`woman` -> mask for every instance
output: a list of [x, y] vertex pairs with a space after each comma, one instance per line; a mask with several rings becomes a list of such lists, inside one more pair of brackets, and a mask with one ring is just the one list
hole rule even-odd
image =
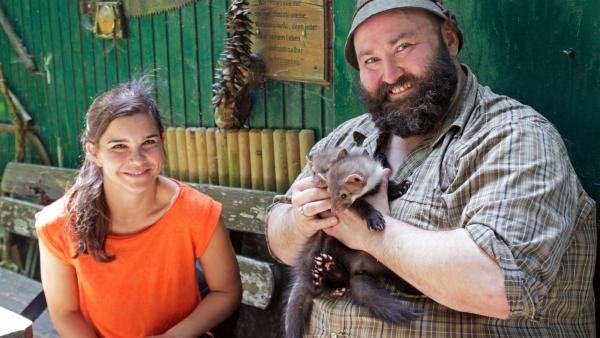
[[[198, 337], [215, 326], [235, 310], [241, 298], [241, 286], [237, 264], [225, 227], [220, 219], [221, 204], [179, 182], [160, 175], [164, 159], [164, 130], [157, 107], [143, 78], [120, 85], [95, 99], [86, 115], [86, 127], [82, 140], [85, 152], [85, 159], [75, 183], [62, 198], [40, 212], [36, 217], [36, 230], [40, 239], [41, 275], [50, 314], [57, 331], [64, 337], [138, 337], [151, 336], [174, 337]], [[200, 300], [195, 271], [195, 259], [200, 260], [210, 292], [204, 299]]]

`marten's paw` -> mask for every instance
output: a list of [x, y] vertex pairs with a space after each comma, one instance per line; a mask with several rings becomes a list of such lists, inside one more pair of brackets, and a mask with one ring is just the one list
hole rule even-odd
[[376, 231], [380, 231], [384, 230], [385, 226], [385, 220], [383, 216], [379, 211], [376, 210], [370, 214], [367, 219], [367, 225], [369, 229], [369, 230]]

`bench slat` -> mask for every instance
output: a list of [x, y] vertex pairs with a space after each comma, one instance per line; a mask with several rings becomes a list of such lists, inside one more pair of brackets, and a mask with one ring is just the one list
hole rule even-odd
[[276, 194], [272, 192], [217, 186], [202, 184], [190, 184], [190, 186], [220, 202], [223, 206], [222, 215], [226, 227], [231, 230], [261, 234], [264, 234], [264, 224], [266, 213], [266, 207], [270, 205], [273, 199]]
[[4, 194], [11, 194], [35, 197], [42, 197], [42, 200], [54, 201], [63, 195], [66, 187], [71, 185], [77, 173], [77, 170], [56, 167], [14, 162], [9, 162], [6, 167], [2, 179], [2, 190]]
[[[271, 202], [276, 193], [272, 192], [200, 184], [188, 183], [192, 187], [220, 202], [223, 206], [222, 216], [227, 227], [231, 230], [261, 234], [264, 234], [264, 221], [266, 214], [266, 208]], [[12, 162], [7, 164], [2, 180], [2, 189], [5, 194], [11, 194], [36, 197], [43, 196], [42, 200], [52, 201], [61, 197], [64, 193], [66, 187], [71, 185], [77, 172], [76, 170], [47, 166]]]
[[266, 309], [270, 303], [274, 292], [275, 285], [274, 264], [262, 262], [245, 256], [237, 255], [243, 289], [242, 303], [263, 309]]
[[7, 228], [10, 231], [17, 234], [31, 238], [37, 238], [35, 231], [35, 214], [41, 210], [44, 206], [8, 197], [0, 197], [0, 226]]

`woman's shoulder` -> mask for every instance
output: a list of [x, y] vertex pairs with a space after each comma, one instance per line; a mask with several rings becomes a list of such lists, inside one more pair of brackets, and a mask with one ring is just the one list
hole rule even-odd
[[66, 217], [66, 210], [65, 206], [66, 200], [65, 195], [59, 199], [51, 204], [45, 207], [35, 215], [35, 223], [36, 229], [47, 228], [59, 224], [61, 225], [64, 224]]
[[188, 184], [176, 181], [180, 189], [178, 196], [174, 204], [178, 206], [177, 210], [181, 212], [185, 211], [186, 214], [201, 215], [212, 209], [216, 206], [220, 207], [220, 203], [209, 196], [196, 189]]

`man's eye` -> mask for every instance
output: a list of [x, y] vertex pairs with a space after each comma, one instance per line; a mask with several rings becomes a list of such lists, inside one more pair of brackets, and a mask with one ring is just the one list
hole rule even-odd
[[153, 144], [157, 143], [156, 140], [151, 139], [144, 141], [143, 145], [144, 144]]
[[401, 52], [405, 50], [409, 47], [411, 46], [411, 44], [405, 43], [404, 43], [400, 45], [397, 50], [399, 52]]

